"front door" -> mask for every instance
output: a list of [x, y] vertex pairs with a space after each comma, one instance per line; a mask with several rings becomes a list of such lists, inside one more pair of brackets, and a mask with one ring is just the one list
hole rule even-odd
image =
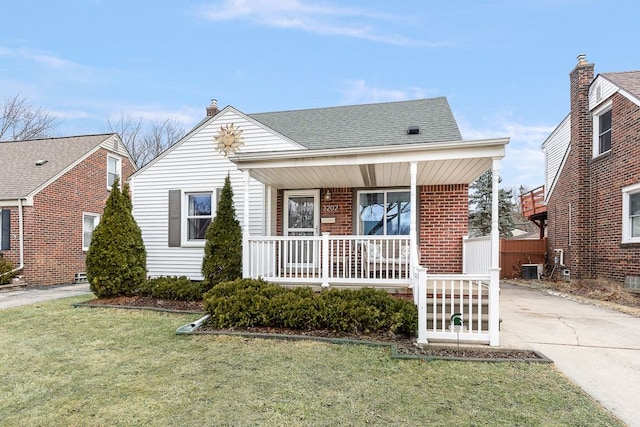
[[[313, 236], [318, 235], [319, 229], [319, 206], [320, 190], [292, 190], [284, 192], [284, 224], [283, 231], [285, 236], [296, 237]], [[312, 240], [306, 240], [304, 238], [291, 240], [286, 248], [286, 258], [288, 267], [297, 267], [308, 268], [316, 265], [319, 247], [316, 247], [316, 242]]]

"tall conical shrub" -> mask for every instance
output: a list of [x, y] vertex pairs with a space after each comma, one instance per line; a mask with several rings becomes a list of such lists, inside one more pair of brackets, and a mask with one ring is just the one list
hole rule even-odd
[[237, 219], [233, 201], [233, 192], [229, 176], [227, 176], [218, 203], [215, 217], [208, 227], [205, 235], [206, 239], [202, 269], [203, 276], [209, 287], [221, 282], [234, 280], [242, 277], [242, 229]]
[[134, 219], [131, 210], [132, 205], [128, 192], [128, 185], [124, 186], [125, 195], [120, 190], [117, 178], [113, 185], [101, 219], [94, 231], [86, 259], [87, 275], [91, 289], [97, 297], [104, 298], [134, 295], [136, 291], [146, 280], [146, 252], [142, 238], [141, 231]]

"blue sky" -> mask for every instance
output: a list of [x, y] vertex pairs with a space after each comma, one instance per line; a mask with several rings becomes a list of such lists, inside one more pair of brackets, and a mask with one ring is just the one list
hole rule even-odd
[[21, 94], [32, 106], [45, 108], [59, 118], [58, 136], [108, 132], [107, 120], [125, 116], [151, 121], [178, 119], [188, 130], [202, 118], [211, 98], [216, 98], [221, 108], [229, 104], [246, 113], [310, 108], [446, 96], [465, 139], [511, 137], [502, 166], [503, 188], [536, 187], [544, 182], [544, 158], [539, 146], [569, 111], [569, 74], [581, 52], [596, 65], [596, 72], [640, 70], [640, 33], [637, 29], [640, 3], [635, 1], [548, 0], [382, 1], [241, 0], [182, 0], [168, 1], [106, 0], [36, 1], [4, 1], [0, 18], [0, 101]]

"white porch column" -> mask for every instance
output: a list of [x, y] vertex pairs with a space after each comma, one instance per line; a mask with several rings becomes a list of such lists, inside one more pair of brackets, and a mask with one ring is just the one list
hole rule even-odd
[[[410, 245], [411, 249], [410, 266], [410, 273], [413, 277], [414, 270], [419, 263], [419, 257], [417, 245], [417, 236], [416, 215], [418, 211], [418, 206], [419, 202], [417, 199], [417, 162], [410, 162], [410, 196], [411, 204], [410, 227]], [[413, 258], [417, 255], [417, 259]]]
[[242, 259], [243, 265], [243, 278], [247, 278], [250, 277], [250, 254], [249, 237], [250, 233], [249, 226], [249, 211], [250, 213], [249, 205], [250, 176], [248, 169], [243, 171], [244, 189], [244, 196], [243, 219], [243, 255]]
[[499, 278], [500, 269], [499, 264], [499, 185], [500, 159], [493, 159], [492, 164], [492, 202], [491, 225], [491, 259], [490, 276], [489, 299], [489, 324], [490, 346], [499, 346], [499, 291], [500, 287]]
[[322, 287], [328, 287], [329, 285], [328, 278], [329, 280], [329, 238], [330, 232], [322, 232], [321, 254], [321, 258], [322, 262], [321, 261], [322, 281]]

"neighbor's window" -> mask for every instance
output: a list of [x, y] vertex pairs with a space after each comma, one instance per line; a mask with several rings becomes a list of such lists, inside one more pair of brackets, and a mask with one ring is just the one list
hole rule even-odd
[[88, 213], [83, 213], [83, 237], [82, 246], [84, 251], [88, 250], [91, 242], [93, 233], [100, 220], [100, 215], [96, 214]]
[[187, 241], [193, 241], [204, 240], [205, 236], [206, 230], [212, 219], [212, 193], [186, 193], [187, 216]]
[[112, 187], [115, 180], [118, 177], [120, 184], [122, 184], [121, 173], [121, 159], [117, 157], [111, 156], [107, 156], [107, 186], [109, 189]]
[[622, 243], [640, 243], [640, 184], [635, 185], [623, 188], [623, 192]]
[[611, 103], [608, 104], [594, 112], [593, 119], [594, 143], [594, 157], [611, 150], [612, 136], [612, 114]]
[[358, 193], [358, 233], [362, 235], [409, 235], [410, 231], [411, 205], [410, 198], [410, 191], [402, 190], [387, 190], [381, 191], [362, 191]]

